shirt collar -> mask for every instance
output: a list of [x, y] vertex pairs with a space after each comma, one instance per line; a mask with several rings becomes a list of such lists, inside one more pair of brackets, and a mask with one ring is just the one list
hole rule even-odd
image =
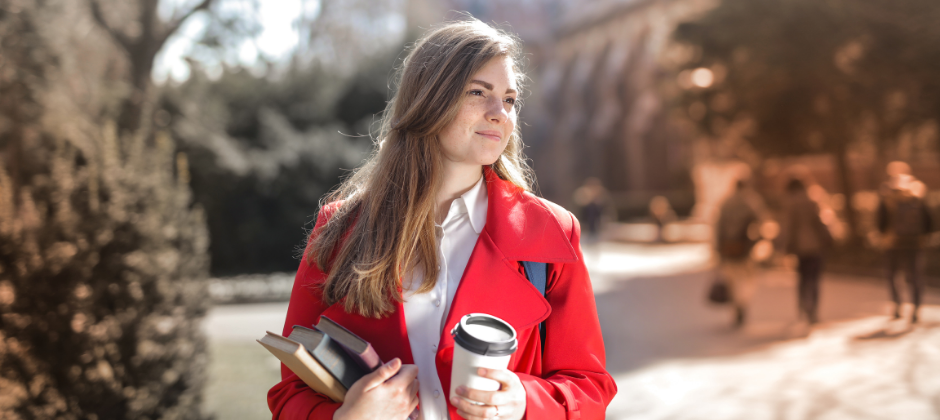
[[482, 232], [486, 222], [488, 198], [485, 179], [482, 175], [477, 183], [469, 190], [459, 197], [456, 201], [459, 202], [467, 213], [473, 230], [478, 234]]

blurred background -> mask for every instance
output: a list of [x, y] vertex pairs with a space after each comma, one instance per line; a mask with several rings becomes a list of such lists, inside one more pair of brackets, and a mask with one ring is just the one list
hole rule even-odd
[[[537, 173], [537, 192], [578, 215], [608, 352], [608, 366], [621, 390], [607, 412], [610, 419], [939, 419], [940, 415], [940, 264], [936, 231], [940, 223], [940, 9], [934, 0], [343, 0], [2, 0], [0, 4], [0, 390], [0, 417], [14, 419], [269, 418], [265, 393], [279, 379], [278, 362], [253, 340], [282, 327], [299, 253], [323, 196], [368, 155], [404, 49], [429, 27], [469, 15], [518, 35], [525, 47], [527, 82], [520, 118], [526, 153]], [[791, 181], [800, 180], [811, 213], [832, 240], [806, 245]], [[745, 210], [740, 237], [746, 251], [731, 258], [720, 244], [734, 204]], [[813, 289], [807, 255], [823, 264], [817, 304], [798, 291]], [[715, 297], [714, 284], [728, 284], [735, 299]], [[897, 280], [889, 266], [911, 267]]]

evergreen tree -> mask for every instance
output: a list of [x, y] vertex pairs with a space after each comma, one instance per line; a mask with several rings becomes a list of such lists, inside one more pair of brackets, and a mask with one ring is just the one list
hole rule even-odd
[[206, 310], [207, 236], [202, 210], [191, 205], [185, 154], [176, 154], [168, 133], [152, 131], [144, 100], [137, 130], [120, 131], [114, 120], [122, 113], [122, 96], [114, 81], [128, 76], [128, 68], [120, 55], [95, 33], [87, 8], [68, 0], [50, 0], [35, 2], [3, 2], [0, 9], [0, 195], [0, 419], [199, 419], [205, 372], [205, 339], [198, 326]]

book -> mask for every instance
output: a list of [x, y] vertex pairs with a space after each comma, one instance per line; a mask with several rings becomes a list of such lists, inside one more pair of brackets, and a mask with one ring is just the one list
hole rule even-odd
[[305, 327], [298, 325], [294, 325], [288, 338], [302, 344], [315, 360], [344, 386], [347, 390], [358, 380], [370, 372], [360, 367], [338, 342], [334, 340], [327, 334], [318, 330]]
[[336, 322], [325, 316], [321, 316], [319, 321], [315, 328], [330, 336], [334, 341], [339, 343], [346, 352], [351, 356], [353, 360], [367, 372], [372, 372], [382, 365], [382, 361], [374, 349], [369, 342], [361, 338]]
[[343, 402], [346, 394], [347, 389], [318, 362], [312, 356], [303, 345], [293, 340], [268, 331], [266, 335], [257, 341], [275, 356], [312, 389], [328, 397], [336, 402]]

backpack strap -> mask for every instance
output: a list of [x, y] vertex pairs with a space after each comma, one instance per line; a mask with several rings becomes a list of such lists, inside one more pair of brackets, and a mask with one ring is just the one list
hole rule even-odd
[[[539, 291], [544, 298], [546, 292], [547, 278], [547, 271], [548, 267], [547, 263], [541, 262], [522, 261], [524, 272], [526, 277]], [[539, 324], [538, 328], [540, 333], [541, 347], [542, 352], [544, 352], [546, 334], [544, 321]]]

